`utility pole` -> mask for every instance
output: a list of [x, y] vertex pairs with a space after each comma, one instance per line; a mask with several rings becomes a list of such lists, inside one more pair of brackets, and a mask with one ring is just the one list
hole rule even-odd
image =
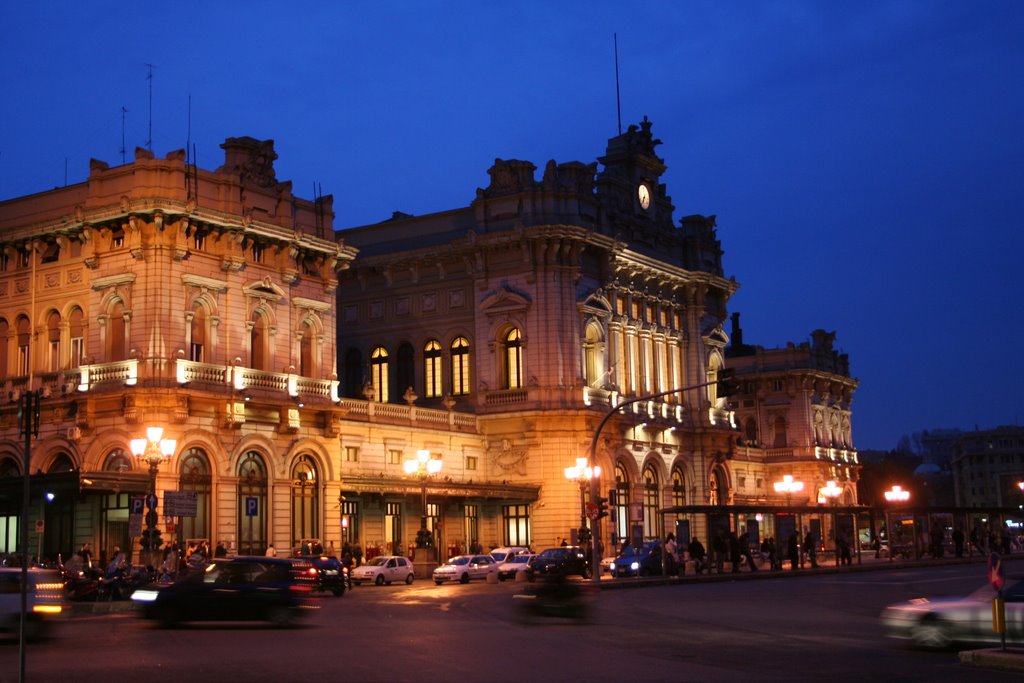
[[24, 463], [21, 522], [20, 526], [21, 560], [22, 569], [21, 574], [20, 614], [19, 631], [19, 683], [25, 683], [25, 655], [27, 615], [28, 567], [29, 563], [28, 542], [28, 529], [30, 482], [30, 464], [31, 438], [38, 435], [40, 416], [40, 392], [28, 390], [23, 392], [19, 400], [18, 414], [19, 434], [24, 436]]

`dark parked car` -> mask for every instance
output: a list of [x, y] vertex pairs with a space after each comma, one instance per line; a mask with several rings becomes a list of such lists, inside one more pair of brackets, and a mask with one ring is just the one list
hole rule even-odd
[[268, 621], [278, 626], [290, 626], [316, 605], [308, 597], [315, 586], [315, 568], [309, 559], [243, 557], [215, 558], [202, 573], [193, 574], [166, 586], [153, 585], [136, 591], [131, 598], [141, 606], [142, 616], [169, 625], [187, 621]]
[[330, 592], [339, 597], [343, 595], [346, 587], [346, 571], [339, 559], [332, 556], [319, 556], [311, 559], [312, 567], [310, 574], [315, 578], [314, 589], [319, 591]]
[[659, 541], [647, 541], [640, 546], [639, 551], [632, 545], [627, 546], [611, 565], [611, 572], [613, 577], [645, 576], [661, 575], [662, 571], [661, 545]]
[[534, 581], [537, 577], [552, 576], [564, 577], [571, 575], [578, 575], [586, 579], [591, 577], [589, 559], [585, 550], [577, 546], [563, 546], [545, 550], [531, 559], [526, 570], [528, 581]]

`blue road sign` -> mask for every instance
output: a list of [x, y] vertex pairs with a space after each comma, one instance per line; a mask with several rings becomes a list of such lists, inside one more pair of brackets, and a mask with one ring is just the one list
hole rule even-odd
[[146, 495], [145, 502], [146, 507], [150, 510], [156, 510], [158, 503], [158, 499], [155, 493], [150, 493]]
[[258, 497], [250, 497], [245, 498], [245, 510], [247, 516], [258, 516]]
[[132, 496], [130, 500], [130, 514], [137, 514], [142, 515], [145, 501], [142, 496]]

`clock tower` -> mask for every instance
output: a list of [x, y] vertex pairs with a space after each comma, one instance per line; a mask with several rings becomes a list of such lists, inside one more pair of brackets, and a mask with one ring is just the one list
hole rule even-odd
[[645, 117], [639, 126], [630, 124], [626, 132], [610, 139], [604, 156], [598, 159], [603, 167], [596, 180], [596, 189], [604, 211], [604, 228], [611, 234], [623, 235], [632, 242], [654, 247], [673, 232], [672, 217], [674, 208], [659, 179], [666, 169], [664, 162], [655, 153], [655, 147], [662, 143], [651, 135], [652, 123]]

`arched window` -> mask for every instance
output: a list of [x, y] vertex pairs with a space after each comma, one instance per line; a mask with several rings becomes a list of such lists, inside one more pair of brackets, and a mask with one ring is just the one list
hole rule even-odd
[[10, 326], [6, 319], [0, 318], [0, 377], [5, 377], [9, 376], [8, 369], [9, 337], [10, 331]]
[[713, 471], [710, 479], [709, 504], [714, 505], [726, 505], [728, 502], [728, 489], [725, 480], [723, 471], [717, 466]]
[[598, 388], [602, 387], [605, 379], [603, 338], [601, 326], [595, 321], [587, 323], [584, 344], [585, 380], [588, 386]]
[[685, 476], [681, 468], [678, 466], [673, 468], [671, 475], [671, 481], [672, 491], [671, 493], [673, 506], [682, 506], [686, 505], [686, 485]]
[[505, 371], [504, 380], [504, 388], [509, 389], [523, 388], [522, 346], [521, 341], [521, 333], [518, 328], [514, 328], [505, 335], [504, 342]]
[[268, 317], [257, 311], [252, 322], [252, 328], [250, 334], [250, 367], [254, 369], [263, 370], [267, 370], [269, 362], [269, 322]]
[[397, 354], [396, 373], [396, 380], [395, 393], [403, 395], [409, 389], [413, 389], [415, 385], [414, 370], [414, 350], [411, 344], [407, 342], [403, 342], [398, 348]]
[[238, 468], [238, 488], [237, 492], [238, 508], [237, 520], [238, 538], [238, 553], [249, 555], [263, 555], [267, 547], [267, 474], [263, 459], [257, 452], [250, 451], [245, 454]]
[[460, 336], [453, 341], [451, 347], [451, 392], [453, 396], [469, 395], [470, 391], [470, 343], [466, 337]]
[[132, 461], [130, 455], [126, 452], [120, 449], [116, 449], [107, 454], [102, 470], [110, 472], [127, 472], [132, 471], [133, 467]]
[[424, 367], [423, 371], [424, 383], [423, 391], [426, 398], [436, 398], [442, 396], [443, 391], [442, 384], [442, 360], [441, 347], [438, 341], [431, 339], [424, 345], [423, 358]]
[[706, 388], [709, 401], [712, 408], [718, 408], [718, 398], [717, 383], [719, 372], [722, 368], [722, 362], [718, 355], [712, 355], [709, 362], [707, 380], [710, 384]]
[[82, 364], [86, 354], [85, 347], [84, 315], [81, 308], [75, 307], [71, 312], [69, 316], [69, 328], [70, 358], [69, 367], [76, 368]]
[[292, 536], [296, 548], [304, 540], [319, 538], [319, 494], [320, 480], [315, 462], [307, 455], [303, 455], [296, 462], [291, 472], [292, 484]]
[[183, 454], [179, 474], [179, 491], [190, 491], [196, 493], [197, 505], [196, 517], [182, 517], [179, 538], [184, 541], [191, 539], [204, 539], [212, 542], [211, 535], [211, 497], [212, 483], [210, 462], [204, 450], [200, 448], [190, 448]]
[[61, 368], [61, 360], [60, 356], [61, 352], [61, 317], [58, 312], [52, 311], [47, 317], [47, 351], [46, 370], [49, 372], [58, 372]]
[[644, 488], [643, 497], [643, 515], [644, 537], [648, 539], [659, 539], [661, 535], [661, 519], [657, 511], [661, 507], [660, 496], [660, 480], [657, 472], [653, 465], [649, 463], [643, 470], [643, 484]]
[[302, 324], [300, 335], [299, 350], [299, 374], [304, 377], [311, 377], [315, 376], [314, 327], [307, 321]]
[[108, 327], [107, 335], [108, 361], [126, 360], [127, 356], [125, 309], [122, 301], [119, 300], [112, 305], [107, 323]]
[[2, 458], [0, 461], [0, 479], [22, 476], [17, 461], [13, 458]]
[[75, 469], [74, 465], [68, 454], [64, 453], [59, 453], [49, 467], [47, 471], [49, 473], [62, 473], [73, 472]]
[[773, 420], [773, 448], [786, 448], [788, 443], [787, 432], [787, 426], [785, 418], [780, 415]]
[[744, 430], [745, 438], [747, 442], [747, 445], [754, 445], [758, 442], [757, 435], [757, 425], [756, 421], [752, 416], [745, 421]]
[[345, 380], [344, 395], [349, 398], [362, 398], [361, 392], [365, 379], [364, 370], [361, 352], [355, 348], [350, 348], [346, 351], [344, 363], [344, 376]]
[[189, 360], [196, 362], [206, 362], [205, 352], [207, 340], [207, 316], [205, 307], [200, 304], [196, 304], [193, 309], [190, 327], [190, 335]]
[[19, 376], [29, 375], [31, 325], [27, 316], [22, 315], [17, 318], [17, 339], [18, 355], [17, 364]]
[[389, 374], [388, 369], [388, 353], [385, 348], [378, 346], [371, 351], [371, 381], [376, 400], [380, 402], [388, 402], [389, 398], [388, 383]]
[[612, 509], [614, 533], [619, 543], [630, 539], [629, 524], [630, 483], [628, 474], [620, 462], [615, 465], [615, 487], [610, 502]]

